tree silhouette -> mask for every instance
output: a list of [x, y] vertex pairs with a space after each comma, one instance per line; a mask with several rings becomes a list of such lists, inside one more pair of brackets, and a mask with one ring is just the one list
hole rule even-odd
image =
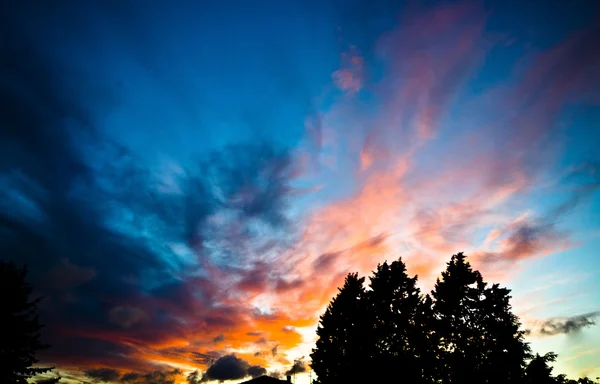
[[436, 383], [437, 378], [441, 376], [441, 370], [439, 362], [439, 355], [438, 348], [440, 344], [439, 334], [434, 331], [435, 323], [433, 301], [431, 295], [425, 295], [419, 303], [418, 310], [415, 316], [415, 325], [418, 329], [415, 333], [415, 353], [419, 360], [419, 366], [421, 370], [421, 381], [424, 383]]
[[370, 290], [365, 293], [365, 304], [368, 323], [365, 332], [370, 332], [372, 351], [370, 351], [367, 370], [371, 372], [370, 380], [376, 382], [384, 382], [387, 378], [392, 377], [398, 372], [402, 372], [402, 382], [417, 383], [421, 381], [422, 374], [421, 359], [419, 359], [418, 346], [424, 339], [418, 335], [423, 330], [416, 324], [415, 319], [418, 313], [421, 300], [420, 290], [416, 285], [417, 277], [408, 277], [405, 264], [400, 259], [388, 265], [387, 262], [379, 265], [370, 280]]
[[432, 294], [434, 301], [434, 330], [439, 339], [438, 354], [440, 361], [438, 372], [440, 380], [445, 383], [458, 383], [469, 382], [470, 379], [480, 383], [478, 368], [482, 363], [480, 357], [482, 350], [480, 341], [481, 333], [477, 326], [477, 314], [480, 304], [480, 293], [484, 285], [480, 272], [472, 270], [464, 255], [460, 253], [452, 257], [441, 277], [436, 283]]
[[584, 378], [580, 378], [577, 380], [577, 384], [596, 384], [592, 379], [585, 377]]
[[524, 382], [526, 384], [585, 384], [596, 384], [593, 380], [586, 377], [580, 378], [577, 380], [569, 379], [563, 374], [556, 376], [557, 377], [552, 376], [552, 372], [553, 368], [551, 364], [556, 361], [557, 355], [551, 352], [542, 356], [542, 355], [537, 354], [531, 358], [526, 368], [526, 376]]
[[524, 340], [525, 333], [521, 328], [521, 324], [517, 316], [513, 314], [510, 302], [510, 290], [495, 284], [490, 287], [485, 286], [478, 310], [478, 329], [482, 331], [481, 340], [482, 345], [480, 358], [482, 362], [480, 369], [482, 378], [489, 384], [521, 383], [524, 375], [525, 361], [530, 355], [530, 347]]
[[537, 353], [530, 361], [525, 370], [525, 384], [553, 384], [558, 382], [552, 375], [552, 368], [551, 364], [556, 360], [557, 356], [555, 353], [548, 353], [542, 356]]
[[582, 377], [584, 378], [579, 378], [577, 381], [573, 380], [569, 380], [568, 384], [576, 384], [574, 383], [581, 384], [596, 384], [593, 380], [587, 377]]
[[364, 279], [353, 273], [347, 277], [344, 285], [323, 314], [317, 331], [318, 339], [311, 355], [313, 368], [321, 384], [349, 382], [386, 382], [393, 376], [397, 382], [431, 384], [479, 383], [492, 384], [523, 384], [536, 365], [525, 365], [531, 354], [518, 318], [512, 313], [510, 291], [496, 284], [489, 286], [478, 271], [472, 269], [464, 254], [460, 253], [452, 256], [430, 295], [422, 295], [416, 284], [417, 277], [410, 277], [402, 260], [380, 264], [370, 278], [369, 290], [362, 287]]
[[460, 383], [471, 381], [482, 383], [520, 383], [524, 374], [524, 362], [529, 352], [529, 347], [524, 341], [524, 332], [520, 330], [520, 324], [517, 317], [512, 313], [509, 290], [495, 284], [489, 288], [478, 271], [473, 271], [463, 252], [453, 256], [442, 274], [442, 278], [437, 281], [433, 292], [435, 328], [439, 338], [439, 348], [441, 382]]
[[33, 367], [38, 361], [35, 356], [37, 352], [47, 347], [40, 340], [40, 331], [42, 327], [37, 314], [39, 299], [31, 300], [32, 287], [26, 282], [27, 268], [18, 268], [13, 262], [0, 262], [0, 322], [2, 326], [0, 330], [0, 383], [9, 383], [26, 384], [28, 379], [38, 374], [48, 372], [54, 368], [47, 368]]
[[355, 368], [362, 366], [366, 353], [365, 348], [369, 346], [365, 339], [365, 313], [360, 304], [365, 292], [364, 285], [364, 278], [359, 278], [357, 273], [347, 275], [344, 284], [337, 295], [331, 302], [322, 316], [317, 330], [318, 340], [311, 354], [312, 367], [318, 378], [318, 383], [325, 384], [333, 383], [338, 384], [359, 381], [360, 372]]

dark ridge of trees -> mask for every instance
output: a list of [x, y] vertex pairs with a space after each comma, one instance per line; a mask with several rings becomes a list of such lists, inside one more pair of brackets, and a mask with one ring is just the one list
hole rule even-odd
[[566, 379], [565, 375], [560, 374], [562, 375], [557, 376], [556, 379], [556, 383], [561, 384], [597, 384], [591, 379], [586, 377], [582, 378], [577, 379], [579, 380], [570, 379]]
[[463, 252], [453, 256], [430, 294], [422, 294], [416, 285], [417, 277], [408, 275], [403, 260], [380, 264], [372, 274], [368, 288], [364, 287], [364, 278], [355, 273], [348, 275], [343, 286], [332, 300], [321, 318], [317, 331], [318, 339], [311, 355], [311, 366], [317, 376], [317, 384], [339, 384], [351, 382], [381, 383], [391, 381], [410, 384], [589, 384], [594, 382], [589, 379], [569, 380], [563, 375], [553, 376], [551, 364], [556, 360], [556, 354], [532, 355], [519, 319], [512, 311], [510, 289], [484, 282], [480, 273], [472, 269]]
[[[350, 274], [321, 317], [317, 332], [318, 340], [311, 354], [311, 366], [317, 376], [316, 384], [337, 384], [358, 382], [373, 383], [387, 382], [393, 377], [395, 382], [411, 384], [595, 384], [590, 378], [567, 379], [565, 375], [552, 376], [552, 364], [558, 356], [553, 353], [532, 355], [517, 316], [512, 313], [510, 291], [496, 284], [488, 285], [478, 271], [473, 270], [463, 254], [453, 255], [430, 294], [422, 294], [417, 285], [417, 276], [409, 276], [402, 260], [380, 264], [370, 277], [368, 289], [365, 288], [365, 279], [356, 273]], [[0, 383], [26, 384], [29, 379], [52, 370], [48, 367], [33, 367], [38, 363], [37, 352], [48, 347], [40, 341], [41, 326], [37, 313], [40, 299], [31, 299], [32, 288], [26, 281], [27, 267], [19, 268], [13, 262], [0, 262], [0, 351]], [[60, 382], [59, 376], [52, 378], [40, 378], [35, 382], [47, 384]], [[295, 361], [296, 373], [305, 370], [304, 365]], [[198, 372], [188, 376], [188, 381], [198, 381]]]
[[[40, 331], [43, 326], [39, 323], [38, 312], [38, 305], [41, 298], [31, 299], [32, 288], [26, 281], [27, 267], [19, 268], [14, 263], [0, 261], [0, 325], [0, 376], [0, 383], [27, 384], [27, 379], [50, 371], [54, 368], [42, 367], [33, 367], [38, 361], [36, 353], [48, 347], [40, 341]], [[41, 382], [54, 383], [58, 382], [59, 378], [45, 380]]]

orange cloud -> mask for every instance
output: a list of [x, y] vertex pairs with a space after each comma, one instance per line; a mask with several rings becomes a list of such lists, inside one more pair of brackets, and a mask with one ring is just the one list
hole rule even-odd
[[[383, 82], [365, 88], [368, 77], [365, 60], [354, 50], [342, 56], [342, 67], [332, 74], [334, 83], [346, 95], [325, 112], [306, 121], [308, 149], [304, 148], [303, 169], [310, 168], [313, 155], [327, 168], [325, 190], [337, 190], [337, 181], [353, 185], [343, 197], [337, 196], [305, 214], [300, 223], [298, 239], [268, 257], [262, 252], [244, 257], [245, 265], [221, 271], [202, 258], [202, 270], [207, 276], [192, 278], [152, 297], [139, 297], [135, 305], [124, 303], [107, 308], [108, 321], [116, 327], [97, 330], [70, 328], [64, 334], [122, 345], [130, 361], [107, 355], [93, 364], [97, 367], [130, 368], [133, 360], [204, 369], [219, 357], [233, 352], [251, 364], [278, 368], [294, 359], [287, 351], [304, 346], [303, 328], [315, 327], [318, 317], [349, 271], [367, 274], [382, 261], [405, 257], [411, 273], [418, 273], [424, 283], [433, 281], [450, 255], [460, 250], [469, 251], [476, 265], [503, 273], [522, 260], [546, 255], [574, 246], [566, 233], [541, 217], [519, 216], [526, 208], [519, 204], [536, 185], [541, 175], [539, 158], [550, 156], [540, 145], [560, 115], [560, 106], [578, 96], [587, 98], [600, 79], [593, 69], [600, 67], [599, 51], [590, 49], [600, 38], [597, 26], [571, 38], [547, 52], [536, 56], [530, 69], [518, 74], [514, 88], [491, 90], [468, 106], [482, 106], [483, 123], [473, 127], [477, 132], [457, 133], [452, 143], [442, 141], [443, 155], [432, 156], [427, 147], [445, 131], [445, 119], [462, 87], [496, 41], [483, 35], [488, 14], [474, 3], [442, 6], [402, 18], [400, 27], [382, 37], [377, 48], [388, 72]], [[383, 102], [376, 116], [361, 112], [353, 94], [371, 91]], [[247, 228], [235, 221], [219, 228], [234, 239]], [[253, 192], [242, 188], [235, 197], [241, 205], [248, 203]], [[86, 364], [85, 358], [61, 358], [61, 362], [74, 365]], [[319, 166], [297, 175], [303, 177], [319, 176]], [[160, 323], [160, 313], [170, 313], [174, 319]], [[216, 214], [211, 220], [222, 220]], [[147, 363], [138, 368], [149, 369]]]

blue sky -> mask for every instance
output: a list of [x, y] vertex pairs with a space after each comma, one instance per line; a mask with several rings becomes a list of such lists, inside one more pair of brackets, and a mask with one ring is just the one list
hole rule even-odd
[[[40, 5], [25, 1], [9, 5], [0, 20], [3, 27], [1, 76], [2, 92], [0, 242], [3, 257], [29, 262], [33, 283], [46, 298], [42, 315], [53, 335], [46, 359], [75, 380], [94, 367], [130, 371], [207, 369], [213, 360], [234, 352], [248, 365], [282, 372], [311, 349], [319, 314], [347, 272], [369, 273], [379, 262], [403, 257], [427, 290], [452, 254], [464, 250], [489, 281], [499, 281], [513, 289], [515, 310], [531, 333], [529, 339], [535, 350], [558, 352], [557, 373], [600, 376], [599, 329], [591, 324], [599, 315], [600, 201], [597, 196], [600, 99], [598, 3], [591, 0], [569, 2], [435, 1], [271, 1], [229, 2], [178, 1], [68, 2]], [[567, 332], [563, 324], [578, 320], [583, 326]]]

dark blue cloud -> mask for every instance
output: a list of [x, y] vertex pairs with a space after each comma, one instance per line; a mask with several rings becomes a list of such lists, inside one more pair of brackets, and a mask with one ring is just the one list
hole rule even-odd
[[[203, 266], [208, 265], [234, 277], [244, 270], [232, 268], [260, 255], [252, 249], [264, 249], [270, 230], [284, 239], [288, 229], [287, 202], [292, 192], [291, 182], [296, 172], [293, 158], [285, 146], [275, 146], [265, 139], [262, 144], [223, 145], [192, 155], [174, 180], [168, 181], [143, 150], [130, 147], [128, 140], [116, 141], [106, 124], [130, 97], [129, 88], [137, 79], [124, 72], [112, 75], [98, 69], [104, 63], [109, 69], [119, 47], [111, 37], [108, 19], [115, 23], [115, 30], [130, 31], [129, 36], [132, 60], [142, 63], [170, 92], [182, 109], [195, 110], [177, 78], [164, 77], [168, 70], [151, 45], [142, 43], [147, 36], [134, 28], [145, 25], [144, 11], [132, 3], [108, 4], [93, 18], [88, 8], [65, 3], [36, 7], [30, 2], [12, 3], [0, 18], [2, 28], [0, 72], [0, 203], [0, 258], [29, 264], [31, 281], [45, 298], [42, 305], [42, 318], [48, 325], [47, 339], [54, 347], [48, 351], [48, 359], [79, 362], [94, 359], [107, 362], [132, 353], [132, 347], [119, 343], [125, 336], [137, 342], [150, 342], [185, 335], [183, 317], [194, 316], [193, 325], [205, 329], [234, 323], [241, 308], [213, 307], [220, 299]], [[189, 254], [186, 258], [173, 250], [172, 243], [184, 248]]]
[[90, 378], [96, 382], [111, 382], [115, 381], [120, 378], [120, 373], [114, 369], [108, 368], [99, 368], [95, 369], [90, 369], [85, 371], [85, 375]]
[[202, 382], [214, 380], [221, 382], [229, 380], [234, 380], [241, 379], [248, 376], [255, 377], [261, 376], [267, 373], [266, 369], [257, 365], [250, 366], [248, 362], [240, 358], [233, 354], [223, 356], [218, 359], [212, 364], [209, 367], [202, 378]]

